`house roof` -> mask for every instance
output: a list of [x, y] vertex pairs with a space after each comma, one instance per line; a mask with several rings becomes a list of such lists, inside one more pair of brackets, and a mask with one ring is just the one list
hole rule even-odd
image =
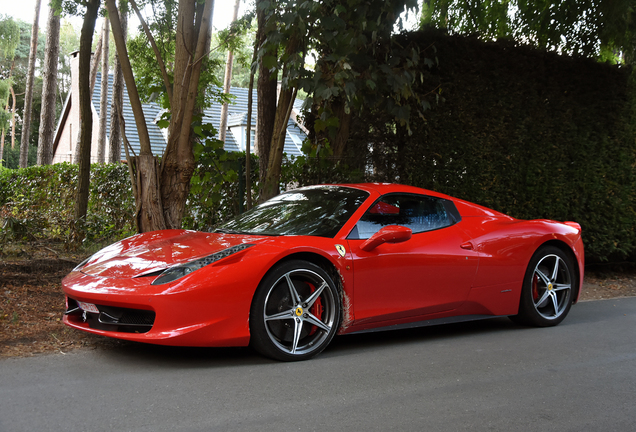
[[[228, 108], [228, 130], [226, 134], [225, 149], [229, 151], [240, 151], [239, 145], [240, 137], [236, 136], [240, 131], [234, 128], [247, 125], [247, 114], [249, 89], [235, 87], [231, 87], [230, 92], [235, 98]], [[288, 125], [285, 141], [284, 152], [290, 155], [298, 156], [302, 155], [301, 146], [302, 142], [306, 137], [306, 135], [297, 124], [293, 118], [289, 118]], [[220, 118], [222, 105], [218, 103], [214, 103], [210, 108], [204, 110], [204, 119], [214, 125], [217, 130], [220, 128]], [[256, 127], [257, 92], [255, 88], [252, 93], [253, 99], [252, 128]], [[299, 111], [303, 101], [297, 99], [294, 105], [295, 109]]]
[[[238, 151], [242, 150], [239, 145], [240, 139], [237, 135], [241, 133], [240, 126], [245, 127], [247, 123], [247, 115], [248, 89], [233, 87], [229, 91], [235, 98], [228, 108], [228, 130], [226, 134], [225, 149], [229, 151]], [[162, 155], [166, 145], [166, 139], [161, 129], [155, 124], [162, 111], [159, 105], [155, 103], [148, 103], [142, 105], [147, 124], [153, 154]], [[289, 119], [284, 151], [289, 155], [302, 156], [301, 145], [306, 136], [305, 132], [297, 125], [293, 118]], [[124, 116], [126, 135], [134, 151], [139, 154], [140, 145], [134, 117], [127, 92], [124, 91]], [[204, 120], [213, 124], [218, 131], [220, 124], [221, 104], [215, 103], [209, 108], [204, 111]], [[93, 104], [98, 115], [100, 111], [100, 96], [101, 74], [98, 74], [92, 97]], [[257, 91], [253, 89], [253, 102], [254, 112], [252, 116], [252, 128], [256, 128]], [[113, 75], [109, 74], [108, 97], [110, 102], [112, 99]], [[108, 109], [106, 133], [110, 133], [110, 115], [111, 105], [109, 102]], [[303, 103], [300, 99], [295, 102], [295, 106], [298, 110]], [[125, 159], [125, 151], [122, 145], [122, 160]]]
[[[146, 120], [152, 151], [154, 155], [161, 155], [166, 147], [167, 142], [160, 128], [157, 126], [156, 121], [162, 109], [155, 103], [142, 104], [142, 108]], [[137, 156], [140, 152], [140, 144], [133, 112], [127, 92], [124, 88], [123, 97], [123, 114], [125, 126], [126, 137]], [[106, 135], [108, 140], [110, 132], [111, 109], [114, 77], [109, 73], [107, 115]], [[92, 102], [98, 116], [100, 115], [101, 73], [98, 73], [92, 97]], [[125, 150], [122, 144], [121, 160], [125, 159]]]

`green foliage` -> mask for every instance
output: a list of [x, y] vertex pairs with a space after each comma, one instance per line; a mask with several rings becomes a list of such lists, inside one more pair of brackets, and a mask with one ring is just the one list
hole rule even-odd
[[[135, 36], [129, 38], [127, 44], [128, 54], [135, 77], [135, 81], [141, 98], [143, 102], [156, 101], [164, 108], [169, 109], [169, 102], [160, 68], [157, 65], [157, 58], [141, 26]], [[147, 22], [161, 56], [166, 66], [169, 78], [172, 84], [174, 60], [175, 59], [178, 0], [162, 0], [148, 2], [153, 11]], [[225, 59], [221, 61], [213, 57], [206, 56], [203, 60], [203, 66], [199, 83], [200, 90], [198, 94], [197, 106], [201, 108], [209, 106], [214, 100], [223, 100], [221, 85], [222, 69]]]
[[[9, 169], [0, 167], [0, 240], [56, 240], [70, 243], [72, 239], [72, 227], [77, 225], [73, 214], [78, 172], [77, 165], [65, 163], [48, 166], [34, 166], [24, 169]], [[196, 147], [198, 167], [194, 175], [182, 227], [189, 229], [208, 230], [215, 225], [236, 215], [245, 208], [243, 169], [245, 153], [225, 152], [217, 139], [208, 139]], [[93, 164], [91, 168], [91, 177], [88, 212], [83, 227], [86, 244], [102, 244], [115, 241], [135, 233], [135, 205], [130, 186], [129, 174], [125, 164]], [[252, 156], [252, 183], [256, 184], [258, 162], [256, 157]], [[204, 127], [197, 131], [205, 136], [216, 132]]]
[[315, 150], [313, 155], [308, 155], [297, 157], [284, 155], [281, 176], [281, 190], [317, 184], [332, 183], [358, 183], [366, 181], [367, 179], [363, 170], [352, 165], [353, 160], [341, 159], [335, 159], [329, 156], [325, 157], [315, 156]]
[[8, 106], [8, 102], [10, 95], [10, 89], [13, 84], [13, 80], [10, 78], [6, 80], [0, 79], [0, 133], [4, 133], [5, 131], [9, 129], [11, 117], [11, 112], [4, 108]]
[[[317, 133], [327, 129], [332, 140], [339, 127], [339, 104], [344, 101], [344, 114], [371, 108], [383, 109], [393, 114], [397, 121], [408, 127], [412, 114], [421, 115], [430, 106], [423, 94], [414, 92], [414, 84], [423, 79], [423, 64], [433, 66], [434, 51], [426, 52], [428, 48], [415, 45], [403, 46], [393, 43], [392, 34], [399, 15], [405, 9], [417, 8], [417, 1], [405, 0], [398, 2], [386, 0], [363, 1], [359, 0], [340, 1], [331, 0], [320, 2], [315, 13], [321, 17], [312, 30], [315, 41], [313, 48], [319, 53], [314, 74], [301, 81], [303, 88], [310, 96], [306, 101], [307, 106], [313, 105], [315, 120], [314, 128]], [[411, 99], [415, 100], [416, 104], [408, 104]]]
[[[13, 84], [13, 89], [16, 95], [16, 114], [22, 114], [24, 110], [24, 100], [26, 89], [26, 85], [32, 24], [17, 20], [17, 24], [20, 30], [19, 35], [19, 42], [15, 49], [15, 54], [13, 59], [0, 57], [0, 79], [6, 79], [11, 77]], [[32, 107], [32, 119], [39, 119], [41, 104], [41, 98], [42, 78], [36, 73], [34, 84]], [[42, 65], [44, 58], [45, 38], [40, 34], [38, 38], [37, 60], [36, 64]], [[36, 145], [38, 141], [39, 129], [37, 122], [31, 122], [30, 145]], [[16, 127], [16, 142], [20, 144], [20, 139], [22, 132], [22, 122], [17, 122]], [[7, 105], [3, 105], [0, 109], [4, 109]], [[8, 137], [8, 129], [6, 132]]]
[[[11, 169], [15, 169], [19, 168], [20, 151], [19, 144], [19, 140], [16, 139], [16, 146], [12, 149], [10, 146], [10, 138], [9, 129], [5, 132], [8, 139], [5, 143], [3, 159], [2, 165], [7, 168]], [[37, 147], [33, 145], [30, 145], [28, 151], [27, 166], [32, 166], [36, 164], [37, 160]]]
[[210, 54], [214, 62], [221, 64], [226, 62], [228, 50], [232, 50], [234, 59], [231, 82], [231, 86], [245, 88], [249, 87], [250, 72], [253, 48], [256, 30], [256, 21], [252, 12], [240, 18], [229, 27], [213, 34], [212, 39], [212, 51]]
[[608, 58], [608, 53], [629, 52], [635, 49], [633, 36], [636, 32], [636, 23], [634, 19], [635, 0], [545, 0], [536, 1], [520, 0], [488, 0], [476, 2], [453, 0], [429, 0], [423, 10], [421, 25], [447, 29], [453, 33], [466, 34], [478, 33], [485, 40], [492, 40], [500, 38], [511, 38], [520, 42], [562, 53], [599, 58]]
[[0, 58], [12, 60], [15, 54], [16, 49], [19, 43], [20, 35], [20, 29], [17, 23], [13, 19], [12, 17], [3, 15], [0, 14]]
[[[78, 166], [65, 163], [49, 166], [37, 166], [14, 170], [6, 169], [0, 170], [0, 237], [4, 239], [31, 240], [42, 238], [69, 241], [74, 223], [73, 213], [78, 171]], [[128, 236], [134, 232], [134, 203], [128, 182], [128, 173], [125, 165], [96, 165], [91, 166], [91, 183], [88, 213], [84, 226], [86, 231], [86, 242], [97, 242], [112, 241]]]
[[[215, 138], [216, 130], [210, 125], [198, 125], [193, 128], [199, 137], [198, 141], [194, 146], [195, 158], [197, 162], [197, 168], [191, 180], [191, 189], [186, 205], [186, 210], [183, 221], [183, 228], [202, 230], [210, 230], [213, 226], [242, 212], [246, 206], [245, 195], [244, 165], [246, 156], [244, 152], [229, 152], [223, 149], [223, 142]], [[252, 180], [253, 189], [252, 196], [256, 195], [256, 183], [258, 179], [258, 162], [255, 156], [251, 154]]]

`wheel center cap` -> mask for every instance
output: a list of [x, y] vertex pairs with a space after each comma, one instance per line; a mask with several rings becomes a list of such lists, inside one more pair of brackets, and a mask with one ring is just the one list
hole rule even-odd
[[553, 285], [551, 284], [552, 283], [548, 284], [548, 289], [550, 292], [553, 288]]
[[295, 312], [296, 316], [300, 317], [301, 315], [302, 317], [303, 311], [302, 307], [297, 307], [294, 312]]

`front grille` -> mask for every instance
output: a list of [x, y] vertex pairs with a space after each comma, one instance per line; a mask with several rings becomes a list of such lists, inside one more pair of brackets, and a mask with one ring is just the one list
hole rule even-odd
[[136, 310], [132, 310], [128, 309], [130, 310], [125, 310], [121, 317], [119, 322], [123, 324], [146, 325], [152, 326], [154, 322], [155, 317], [155, 313], [151, 311]]
[[156, 315], [154, 311], [100, 305], [95, 305], [100, 313], [95, 313], [82, 310], [75, 299], [69, 298], [67, 300], [68, 307], [66, 313], [71, 320], [76, 320], [87, 323], [90, 328], [111, 331], [135, 333], [146, 333], [151, 329], [154, 323]]

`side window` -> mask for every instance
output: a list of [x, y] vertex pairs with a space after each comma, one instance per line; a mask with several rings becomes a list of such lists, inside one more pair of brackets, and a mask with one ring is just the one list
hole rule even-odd
[[386, 225], [399, 225], [409, 227], [414, 234], [438, 229], [450, 226], [459, 221], [459, 215], [453, 203], [444, 199], [429, 196], [405, 194], [393, 194], [384, 196], [373, 205], [361, 218], [347, 238], [352, 239], [367, 239]]

